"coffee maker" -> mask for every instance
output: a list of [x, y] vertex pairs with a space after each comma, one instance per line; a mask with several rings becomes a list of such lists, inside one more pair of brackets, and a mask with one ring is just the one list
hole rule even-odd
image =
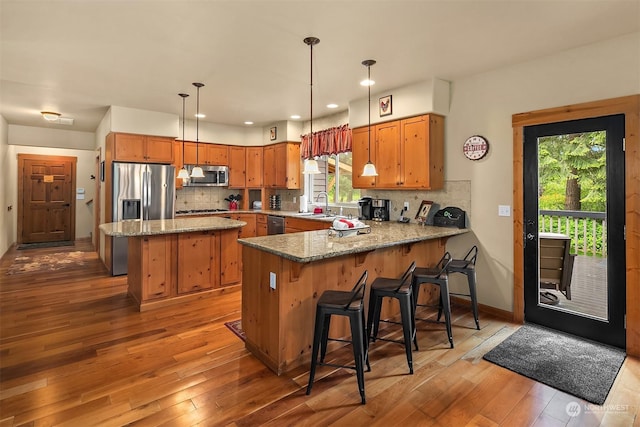
[[363, 197], [358, 201], [359, 213], [359, 219], [364, 220], [371, 220], [373, 217], [372, 197]]
[[390, 201], [387, 199], [372, 199], [373, 218], [371, 218], [375, 221], [389, 221], [390, 207]]

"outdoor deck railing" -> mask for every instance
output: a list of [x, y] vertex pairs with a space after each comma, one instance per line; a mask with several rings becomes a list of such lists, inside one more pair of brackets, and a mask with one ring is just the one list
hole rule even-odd
[[592, 256], [599, 256], [606, 257], [607, 253], [606, 240], [606, 212], [600, 212], [571, 211], [567, 210], [559, 211], [553, 210], [539, 210], [539, 232], [551, 232], [564, 234], [571, 237], [571, 253]]

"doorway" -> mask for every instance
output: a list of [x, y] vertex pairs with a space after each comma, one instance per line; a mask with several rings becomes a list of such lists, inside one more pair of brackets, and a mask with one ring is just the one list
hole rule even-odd
[[18, 205], [17, 244], [45, 243], [75, 241], [75, 219], [76, 157], [35, 155], [29, 154], [18, 154], [18, 187], [19, 201]]
[[625, 291], [626, 287], [625, 236], [625, 196], [624, 152], [625, 116], [620, 114], [610, 116], [535, 125], [524, 127], [523, 167], [524, 253], [524, 278], [525, 320], [625, 349]]

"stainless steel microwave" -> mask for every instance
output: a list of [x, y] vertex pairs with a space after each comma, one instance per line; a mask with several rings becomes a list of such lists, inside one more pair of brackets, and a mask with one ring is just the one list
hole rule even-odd
[[[228, 166], [220, 166], [202, 165], [204, 176], [203, 178], [191, 178], [184, 180], [183, 186], [228, 186], [229, 175]], [[190, 175], [195, 165], [185, 165], [186, 168]]]

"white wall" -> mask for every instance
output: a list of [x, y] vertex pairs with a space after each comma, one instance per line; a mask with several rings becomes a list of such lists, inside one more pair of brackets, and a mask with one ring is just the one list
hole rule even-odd
[[9, 169], [8, 125], [4, 117], [0, 116], [0, 172], [0, 206], [0, 257], [5, 254], [13, 242], [11, 231], [15, 228], [14, 217], [9, 209], [10, 205], [13, 212], [16, 208], [15, 203], [10, 196], [10, 189], [12, 181], [7, 172]]
[[[470, 180], [473, 214], [470, 220], [473, 235], [449, 240], [448, 249], [461, 256], [472, 243], [479, 243], [478, 288], [480, 303], [512, 312], [513, 302], [513, 217], [497, 217], [498, 204], [513, 205], [512, 164], [512, 114], [547, 108], [636, 94], [640, 94], [640, 32], [627, 36], [567, 51], [562, 53], [453, 81], [450, 113], [445, 119], [445, 180]], [[462, 155], [462, 144], [467, 137], [478, 133], [488, 138], [491, 147], [487, 157], [479, 161], [469, 161]]]
[[11, 125], [9, 133], [10, 145], [17, 145], [51, 147], [85, 150], [93, 150], [94, 146], [95, 136], [94, 132], [85, 132], [54, 128], [33, 127], [31, 126]]

